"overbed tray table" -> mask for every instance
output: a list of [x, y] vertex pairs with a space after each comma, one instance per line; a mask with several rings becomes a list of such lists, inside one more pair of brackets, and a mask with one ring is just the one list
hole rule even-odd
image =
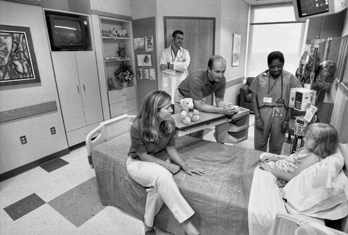
[[200, 117], [199, 121], [191, 123], [187, 125], [183, 124], [181, 120], [181, 115], [182, 114], [178, 113], [171, 115], [175, 122], [178, 137], [185, 135], [208, 128], [215, 128], [215, 132], [214, 136], [217, 142], [222, 143], [231, 143], [235, 144], [247, 139], [248, 135], [249, 121], [250, 110], [245, 108], [240, 107], [240, 111], [232, 116], [227, 116], [223, 114], [200, 112]]

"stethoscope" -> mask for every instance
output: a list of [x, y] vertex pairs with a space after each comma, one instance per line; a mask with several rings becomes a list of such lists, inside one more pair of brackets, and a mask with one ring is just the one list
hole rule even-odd
[[[279, 104], [283, 104], [285, 103], [283, 97], [283, 76], [282, 69], [280, 74], [281, 76], [281, 98], [277, 100], [279, 101], [275, 102]], [[267, 95], [269, 95], [269, 93], [273, 88], [275, 85], [277, 81], [277, 79], [273, 84], [271, 88], [270, 85], [270, 79], [269, 77], [268, 86], [268, 90]], [[270, 70], [267, 70], [263, 73], [268, 74], [266, 73]]]
[[[174, 50], [171, 46], [171, 58], [172, 58], [171, 62], [174, 63], [177, 56], [175, 55]], [[184, 57], [183, 56], [183, 53], [182, 53], [180, 58]], [[178, 54], [178, 52], [180, 49], [180, 47], [177, 52]]]

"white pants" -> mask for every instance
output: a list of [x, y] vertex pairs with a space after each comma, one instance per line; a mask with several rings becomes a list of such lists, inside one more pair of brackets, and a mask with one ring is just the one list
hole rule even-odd
[[145, 208], [144, 222], [148, 227], [153, 227], [154, 222], [154, 218], [158, 213], [163, 205], [165, 203], [177, 221], [181, 223], [187, 220], [194, 214], [193, 210], [181, 194], [173, 178], [173, 176], [167, 169], [156, 163], [142, 161], [128, 157], [127, 162], [127, 169], [129, 174], [136, 182], [145, 187], [150, 187], [147, 190], [147, 196]]

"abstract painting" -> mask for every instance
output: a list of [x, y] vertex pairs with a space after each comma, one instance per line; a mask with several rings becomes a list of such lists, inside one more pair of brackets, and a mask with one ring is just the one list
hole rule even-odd
[[0, 25], [0, 86], [18, 85], [23, 84], [40, 82], [40, 78], [37, 66], [37, 63], [34, 51], [30, 30], [28, 27], [21, 27], [5, 25]]

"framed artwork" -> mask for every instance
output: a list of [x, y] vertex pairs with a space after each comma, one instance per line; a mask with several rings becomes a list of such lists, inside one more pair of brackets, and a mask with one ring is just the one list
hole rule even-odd
[[154, 68], [150, 68], [149, 71], [150, 76], [150, 80], [156, 80], [156, 72]]
[[32, 83], [36, 83], [40, 82], [40, 78], [38, 70], [37, 63], [34, 50], [31, 36], [29, 27], [23, 27], [4, 25], [0, 25], [0, 86], [8, 86], [25, 84]]
[[142, 68], [138, 68], [137, 71], [137, 79], [143, 79], [143, 72]]
[[139, 37], [141, 38], [134, 38], [134, 50], [140, 50], [145, 48], [145, 42], [143, 37]]
[[151, 55], [152, 54], [143, 54], [141, 55], [137, 55], [138, 66], [152, 66]]
[[154, 51], [153, 38], [153, 36], [145, 36], [145, 51], [148, 52]]
[[232, 67], [235, 67], [239, 66], [240, 62], [241, 50], [241, 35], [235, 34], [233, 34], [232, 41]]
[[143, 75], [144, 79], [149, 79], [149, 70], [147, 69], [143, 69], [143, 73], [145, 73]]

